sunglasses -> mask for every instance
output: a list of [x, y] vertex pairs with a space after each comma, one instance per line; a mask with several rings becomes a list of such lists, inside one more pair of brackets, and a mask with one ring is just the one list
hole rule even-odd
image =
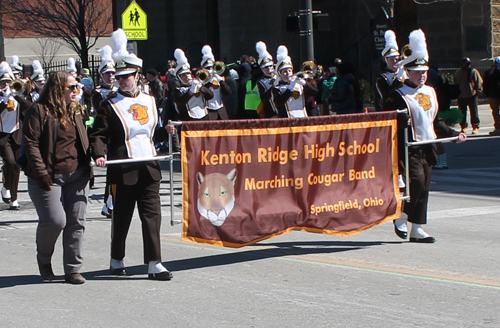
[[79, 85], [77, 84], [73, 84], [75, 85], [68, 85], [65, 87], [73, 91], [78, 89], [79, 87]]
[[130, 73], [132, 74], [121, 75], [115, 76], [115, 79], [126, 79], [130, 77], [131, 76], [135, 76], [136, 73]]

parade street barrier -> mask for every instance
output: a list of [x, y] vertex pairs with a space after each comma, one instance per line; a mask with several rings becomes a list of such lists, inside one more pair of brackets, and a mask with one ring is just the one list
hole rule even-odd
[[296, 119], [275, 119], [183, 122], [181, 133], [181, 153], [183, 200], [183, 223], [182, 240], [231, 247], [240, 247], [295, 230], [342, 236], [349, 236], [396, 218], [400, 218], [401, 208], [397, 178], [398, 173], [397, 156], [397, 113], [393, 112], [324, 116]]

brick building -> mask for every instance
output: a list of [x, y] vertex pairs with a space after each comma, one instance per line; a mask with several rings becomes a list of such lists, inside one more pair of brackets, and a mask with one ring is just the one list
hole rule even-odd
[[[234, 62], [243, 54], [255, 55], [255, 42], [264, 40], [273, 56], [281, 43], [287, 45], [296, 67], [300, 65], [299, 36], [286, 31], [286, 17], [298, 11], [299, 1], [285, 0], [268, 1], [264, 0], [245, 1], [223, 0], [136, 0], [148, 15], [149, 40], [137, 41], [139, 54], [144, 60], [146, 66], [164, 70], [168, 59], [172, 58], [176, 47], [184, 49], [192, 65], [197, 66], [201, 59], [201, 47], [205, 44], [211, 44], [217, 59]], [[500, 0], [451, 0], [438, 2], [429, 0], [394, 0], [394, 18], [385, 18], [387, 26], [391, 26], [397, 33], [400, 46], [406, 44], [409, 32], [421, 27], [427, 35], [429, 52], [432, 63], [441, 67], [457, 67], [459, 59], [464, 56], [469, 56], [480, 66], [490, 65], [479, 61], [500, 55]], [[373, 44], [373, 22], [380, 19], [384, 9], [390, 13], [390, 0], [312, 0], [313, 10], [330, 14], [330, 32], [314, 33], [314, 53], [318, 63], [328, 65], [338, 56], [354, 65], [369, 80], [378, 68], [380, 57]], [[113, 0], [115, 28], [120, 26], [120, 15], [128, 4], [129, 0]]]

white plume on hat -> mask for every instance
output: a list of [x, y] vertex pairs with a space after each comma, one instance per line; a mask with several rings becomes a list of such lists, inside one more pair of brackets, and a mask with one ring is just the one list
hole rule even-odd
[[19, 65], [19, 57], [17, 55], [13, 55], [11, 59], [11, 61], [10, 66], [12, 70], [16, 70], [20, 71], [24, 68], [23, 67]]
[[409, 43], [412, 48], [412, 55], [414, 55], [418, 58], [422, 58], [428, 61], [429, 59], [426, 41], [426, 38], [424, 33], [421, 29], [417, 29], [419, 30], [412, 31], [409, 36]]
[[427, 49], [426, 38], [424, 32], [420, 29], [411, 32], [409, 36], [409, 44], [412, 50], [411, 55], [405, 58], [402, 62], [403, 66], [404, 65], [408, 64], [418, 59], [422, 59], [428, 62], [429, 58]]
[[116, 62], [117, 62], [124, 59], [123, 58], [129, 55], [129, 53], [127, 49], [127, 42], [128, 40], [126, 34], [123, 29], [119, 28], [117, 30], [113, 32], [111, 37], [112, 47], [112, 59]]
[[123, 75], [133, 73], [139, 71], [142, 67], [143, 61], [134, 54], [128, 52], [127, 47], [127, 36], [124, 30], [120, 28], [113, 32], [111, 37], [112, 51], [112, 59], [115, 61], [116, 75]]
[[34, 60], [32, 64], [33, 69], [33, 73], [31, 77], [31, 78], [33, 81], [37, 81], [44, 80], [45, 79], [44, 75], [44, 71], [41, 64], [39, 60]]
[[183, 50], [179, 48], [177, 48], [174, 52], [174, 58], [176, 59], [177, 65], [183, 65], [189, 62]]
[[278, 61], [277, 65], [277, 69], [278, 71], [284, 68], [290, 68], [294, 67], [292, 65], [291, 58], [288, 54], [288, 50], [286, 46], [282, 45], [280, 45], [277, 50], [277, 54], [276, 59]]
[[14, 80], [14, 79], [11, 67], [10, 66], [6, 61], [2, 61], [0, 64], [0, 80]]
[[398, 50], [399, 48], [397, 43], [396, 38], [395, 32], [391, 30], [387, 30], [384, 35], [385, 43], [385, 47], [382, 52], [382, 55], [385, 57], [392, 56], [390, 55], [395, 56], [399, 55], [399, 51]]
[[177, 63], [177, 65], [175, 69], [175, 74], [180, 74], [190, 70], [190, 66], [188, 62], [188, 60], [183, 50], [179, 48], [176, 48], [174, 52], [174, 57]]
[[19, 63], [19, 57], [17, 55], [13, 55], [11, 59], [11, 65], [14, 66], [18, 65]]
[[280, 62], [284, 60], [288, 57], [288, 50], [286, 46], [282, 45], [280, 45], [277, 50], [277, 55], [276, 57], [279, 62]]
[[103, 70], [104, 69], [107, 71], [113, 71], [114, 69], [114, 61], [112, 57], [112, 49], [109, 45], [105, 45], [105, 46], [100, 49], [99, 48], [99, 53], [101, 56], [101, 63], [99, 67], [99, 72], [104, 73]]
[[71, 57], [70, 57], [67, 62], [67, 72], [71, 72], [70, 73], [74, 72], [76, 73], [77, 71], [75, 63], [75, 59]]
[[202, 59], [201, 64], [202, 68], [204, 64], [209, 60], [215, 61], [215, 58], [212, 52], [212, 48], [208, 45], [204, 45], [206, 46], [203, 46], [201, 51], [203, 56]]
[[267, 50], [267, 45], [262, 41], [260, 41], [256, 43], [256, 50], [259, 56], [258, 60], [258, 64], [262, 66], [262, 64], [266, 64], [268, 62], [273, 60], [273, 58], [269, 52]]

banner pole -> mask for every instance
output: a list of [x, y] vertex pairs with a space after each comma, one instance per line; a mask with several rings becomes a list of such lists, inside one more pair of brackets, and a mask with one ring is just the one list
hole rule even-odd
[[[170, 189], [170, 225], [173, 226], [174, 224], [174, 190], [173, 185], [174, 181], [173, 170], [173, 157], [170, 159], [169, 166]], [[172, 136], [170, 133], [168, 139], [169, 155], [172, 156], [172, 148], [173, 144], [172, 140]], [[171, 119], [170, 121], [169, 119], [168, 124], [172, 124]]]

